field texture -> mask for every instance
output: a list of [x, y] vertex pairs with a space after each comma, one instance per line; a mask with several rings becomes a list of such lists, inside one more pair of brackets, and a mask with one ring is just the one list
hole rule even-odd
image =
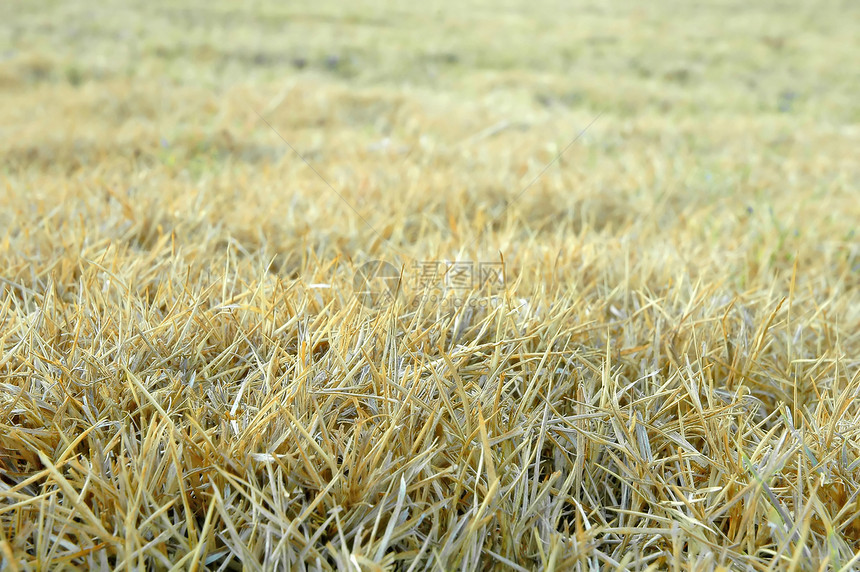
[[0, 570], [460, 570], [857, 570], [860, 566], [860, 68], [858, 2], [593, 2], [448, 0], [411, 2], [61, 2], [11, 0], [0, 9]]

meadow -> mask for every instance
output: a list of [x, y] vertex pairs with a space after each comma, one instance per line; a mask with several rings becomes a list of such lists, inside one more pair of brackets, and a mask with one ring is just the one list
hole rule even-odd
[[423, 3], [367, 1], [154, 2], [13, 0], [0, 5], [0, 560], [0, 570], [860, 570], [860, 80], [860, 4], [848, 1], [738, 3], [441, 0]]

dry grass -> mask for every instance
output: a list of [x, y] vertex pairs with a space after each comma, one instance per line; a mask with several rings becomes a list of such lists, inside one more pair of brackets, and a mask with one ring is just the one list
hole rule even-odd
[[[184, 569], [851, 570], [860, 567], [860, 247], [857, 234], [860, 124], [856, 3], [729, 5], [548, 3], [339, 4], [320, 1], [242, 9], [238, 3], [11, 3], [0, 9], [0, 152], [3, 158], [0, 212], [0, 569]], [[415, 286], [416, 261], [505, 262], [505, 287], [474, 289], [438, 300]], [[403, 281], [395, 303], [363, 306], [352, 291], [355, 269], [376, 258], [402, 269]], [[515, 201], [517, 194], [600, 112], [591, 129]], [[294, 146], [361, 216], [292, 153], [265, 121]]]

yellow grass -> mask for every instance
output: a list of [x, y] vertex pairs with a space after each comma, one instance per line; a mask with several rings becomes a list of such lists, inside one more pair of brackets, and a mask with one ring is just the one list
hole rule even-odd
[[[170, 569], [850, 570], [860, 568], [860, 198], [857, 3], [593, 2], [261, 2], [247, 8], [236, 2], [13, 2], [0, 7], [0, 552], [3, 570]], [[440, 271], [504, 268], [504, 282], [452, 290], [454, 274], [427, 278], [423, 273], [436, 260]], [[391, 302], [375, 277], [371, 297], [361, 292], [361, 270], [378, 259], [399, 275]]]

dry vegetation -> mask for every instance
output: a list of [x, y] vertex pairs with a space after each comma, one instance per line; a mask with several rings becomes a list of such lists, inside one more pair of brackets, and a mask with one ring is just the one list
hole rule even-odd
[[[348, 4], [318, 1], [244, 6], [222, 2], [7, 2], [0, 9], [0, 194], [0, 556], [3, 570], [169, 569], [499, 569], [852, 570], [860, 567], [860, 200], [857, 3], [828, 1], [804, 5], [660, 2], [656, 4], [446, 1]], [[439, 300], [415, 288], [416, 261], [504, 262], [506, 283]], [[376, 258], [400, 269], [404, 280], [394, 304], [363, 305], [352, 292], [355, 269]], [[592, 127], [523, 193], [528, 184], [599, 114]], [[321, 177], [292, 152], [281, 136], [305, 157]]]

